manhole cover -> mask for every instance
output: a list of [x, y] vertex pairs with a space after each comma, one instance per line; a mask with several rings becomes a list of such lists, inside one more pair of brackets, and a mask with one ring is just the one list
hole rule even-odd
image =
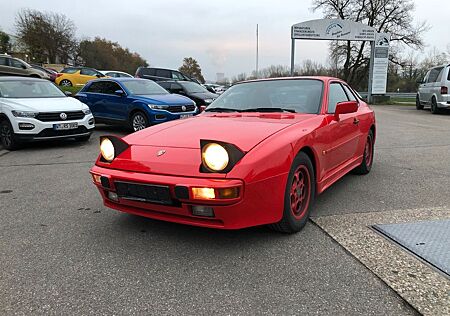
[[450, 219], [445, 220], [427, 221], [407, 223], [374, 225], [372, 227], [384, 235], [435, 267], [450, 277]]

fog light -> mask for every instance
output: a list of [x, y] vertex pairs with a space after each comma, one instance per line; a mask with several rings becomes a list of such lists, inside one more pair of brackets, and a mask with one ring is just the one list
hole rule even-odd
[[202, 206], [192, 206], [192, 214], [196, 216], [210, 217], [214, 217], [214, 211], [212, 207]]
[[161, 120], [166, 119], [166, 115], [160, 114], [156, 114], [155, 117], [157, 120]]
[[207, 199], [207, 200], [211, 199], [215, 199], [215, 192], [213, 188], [192, 188], [193, 199]]
[[93, 125], [95, 121], [94, 118], [90, 118], [92, 119], [89, 119], [88, 123], [89, 125]]
[[239, 189], [238, 187], [234, 187], [232, 188], [228, 188], [218, 189], [217, 191], [219, 200], [220, 199], [229, 199], [238, 198], [239, 196]]
[[100, 184], [101, 184], [101, 176], [96, 174], [92, 174], [93, 179], [95, 183]]
[[31, 130], [35, 128], [35, 125], [30, 123], [20, 123], [18, 124], [19, 128], [19, 129], [24, 130]]
[[110, 191], [108, 191], [107, 195], [110, 200], [117, 201], [119, 200], [117, 193]]

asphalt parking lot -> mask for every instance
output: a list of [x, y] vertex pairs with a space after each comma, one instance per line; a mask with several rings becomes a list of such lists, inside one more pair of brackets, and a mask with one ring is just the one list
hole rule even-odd
[[[88, 172], [98, 154], [98, 135], [113, 133], [122, 135], [125, 131], [99, 125], [90, 142], [83, 144], [70, 141], [33, 144], [19, 151], [7, 152], [0, 148], [0, 314], [144, 314], [222, 314], [413, 315], [418, 313], [389, 287], [312, 221], [297, 235], [277, 234], [263, 227], [234, 231], [220, 231], [161, 222], [120, 213], [104, 208]], [[376, 106], [377, 138], [374, 168], [368, 176], [348, 175], [319, 197], [312, 216], [316, 218], [334, 215], [389, 211], [417, 208], [450, 207], [450, 197], [448, 193], [450, 170], [450, 114], [433, 115], [428, 111], [417, 111], [411, 106]]]

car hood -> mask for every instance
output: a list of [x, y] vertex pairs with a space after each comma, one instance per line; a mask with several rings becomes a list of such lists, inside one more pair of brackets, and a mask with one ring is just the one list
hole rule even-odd
[[162, 95], [132, 95], [133, 98], [140, 101], [147, 102], [152, 104], [173, 105], [180, 105], [193, 104], [192, 100], [186, 97], [180, 95], [172, 94], [164, 94]]
[[289, 126], [315, 117], [317, 115], [311, 114], [258, 113], [244, 113], [240, 114], [224, 113], [217, 113], [215, 114], [205, 113], [196, 117], [182, 120], [178, 120], [150, 127], [142, 131], [134, 133], [124, 138], [127, 143], [131, 145], [183, 148], [189, 148], [196, 149], [200, 148], [200, 140], [214, 140], [234, 144], [246, 153], [259, 143], [268, 137]]
[[9, 106], [14, 110], [26, 111], [41, 112], [66, 111], [77, 111], [89, 108], [85, 104], [72, 97], [60, 97], [56, 98], [0, 98], [1, 102]]
[[215, 99], [219, 96], [218, 95], [210, 92], [201, 92], [197, 93], [189, 93], [189, 96], [195, 97], [203, 100], [208, 99]]

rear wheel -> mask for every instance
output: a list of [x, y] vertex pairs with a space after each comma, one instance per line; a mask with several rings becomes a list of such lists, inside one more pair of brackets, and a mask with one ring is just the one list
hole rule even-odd
[[353, 173], [364, 175], [369, 173], [372, 167], [373, 162], [374, 150], [374, 136], [372, 130], [370, 130], [367, 137], [363, 156], [363, 160], [359, 166], [353, 170]]
[[434, 114], [438, 114], [440, 113], [440, 109], [438, 108], [436, 99], [434, 96], [431, 101], [431, 113]]
[[0, 141], [3, 147], [8, 150], [14, 150], [19, 148], [20, 144], [15, 137], [13, 129], [10, 123], [6, 120], [5, 120], [0, 123]]
[[142, 130], [148, 127], [149, 125], [147, 117], [143, 112], [137, 111], [139, 112], [135, 112], [131, 117], [130, 121], [130, 125], [134, 132]]
[[73, 86], [71, 81], [67, 79], [63, 79], [59, 84], [61, 86], [69, 87]]
[[285, 191], [283, 216], [280, 222], [269, 226], [273, 229], [285, 233], [295, 233], [301, 230], [306, 225], [315, 197], [315, 179], [313, 166], [311, 161], [305, 153], [300, 152], [294, 160], [290, 170]]
[[424, 106], [421, 104], [420, 99], [418, 94], [416, 97], [416, 109], [419, 110], [423, 110]]

